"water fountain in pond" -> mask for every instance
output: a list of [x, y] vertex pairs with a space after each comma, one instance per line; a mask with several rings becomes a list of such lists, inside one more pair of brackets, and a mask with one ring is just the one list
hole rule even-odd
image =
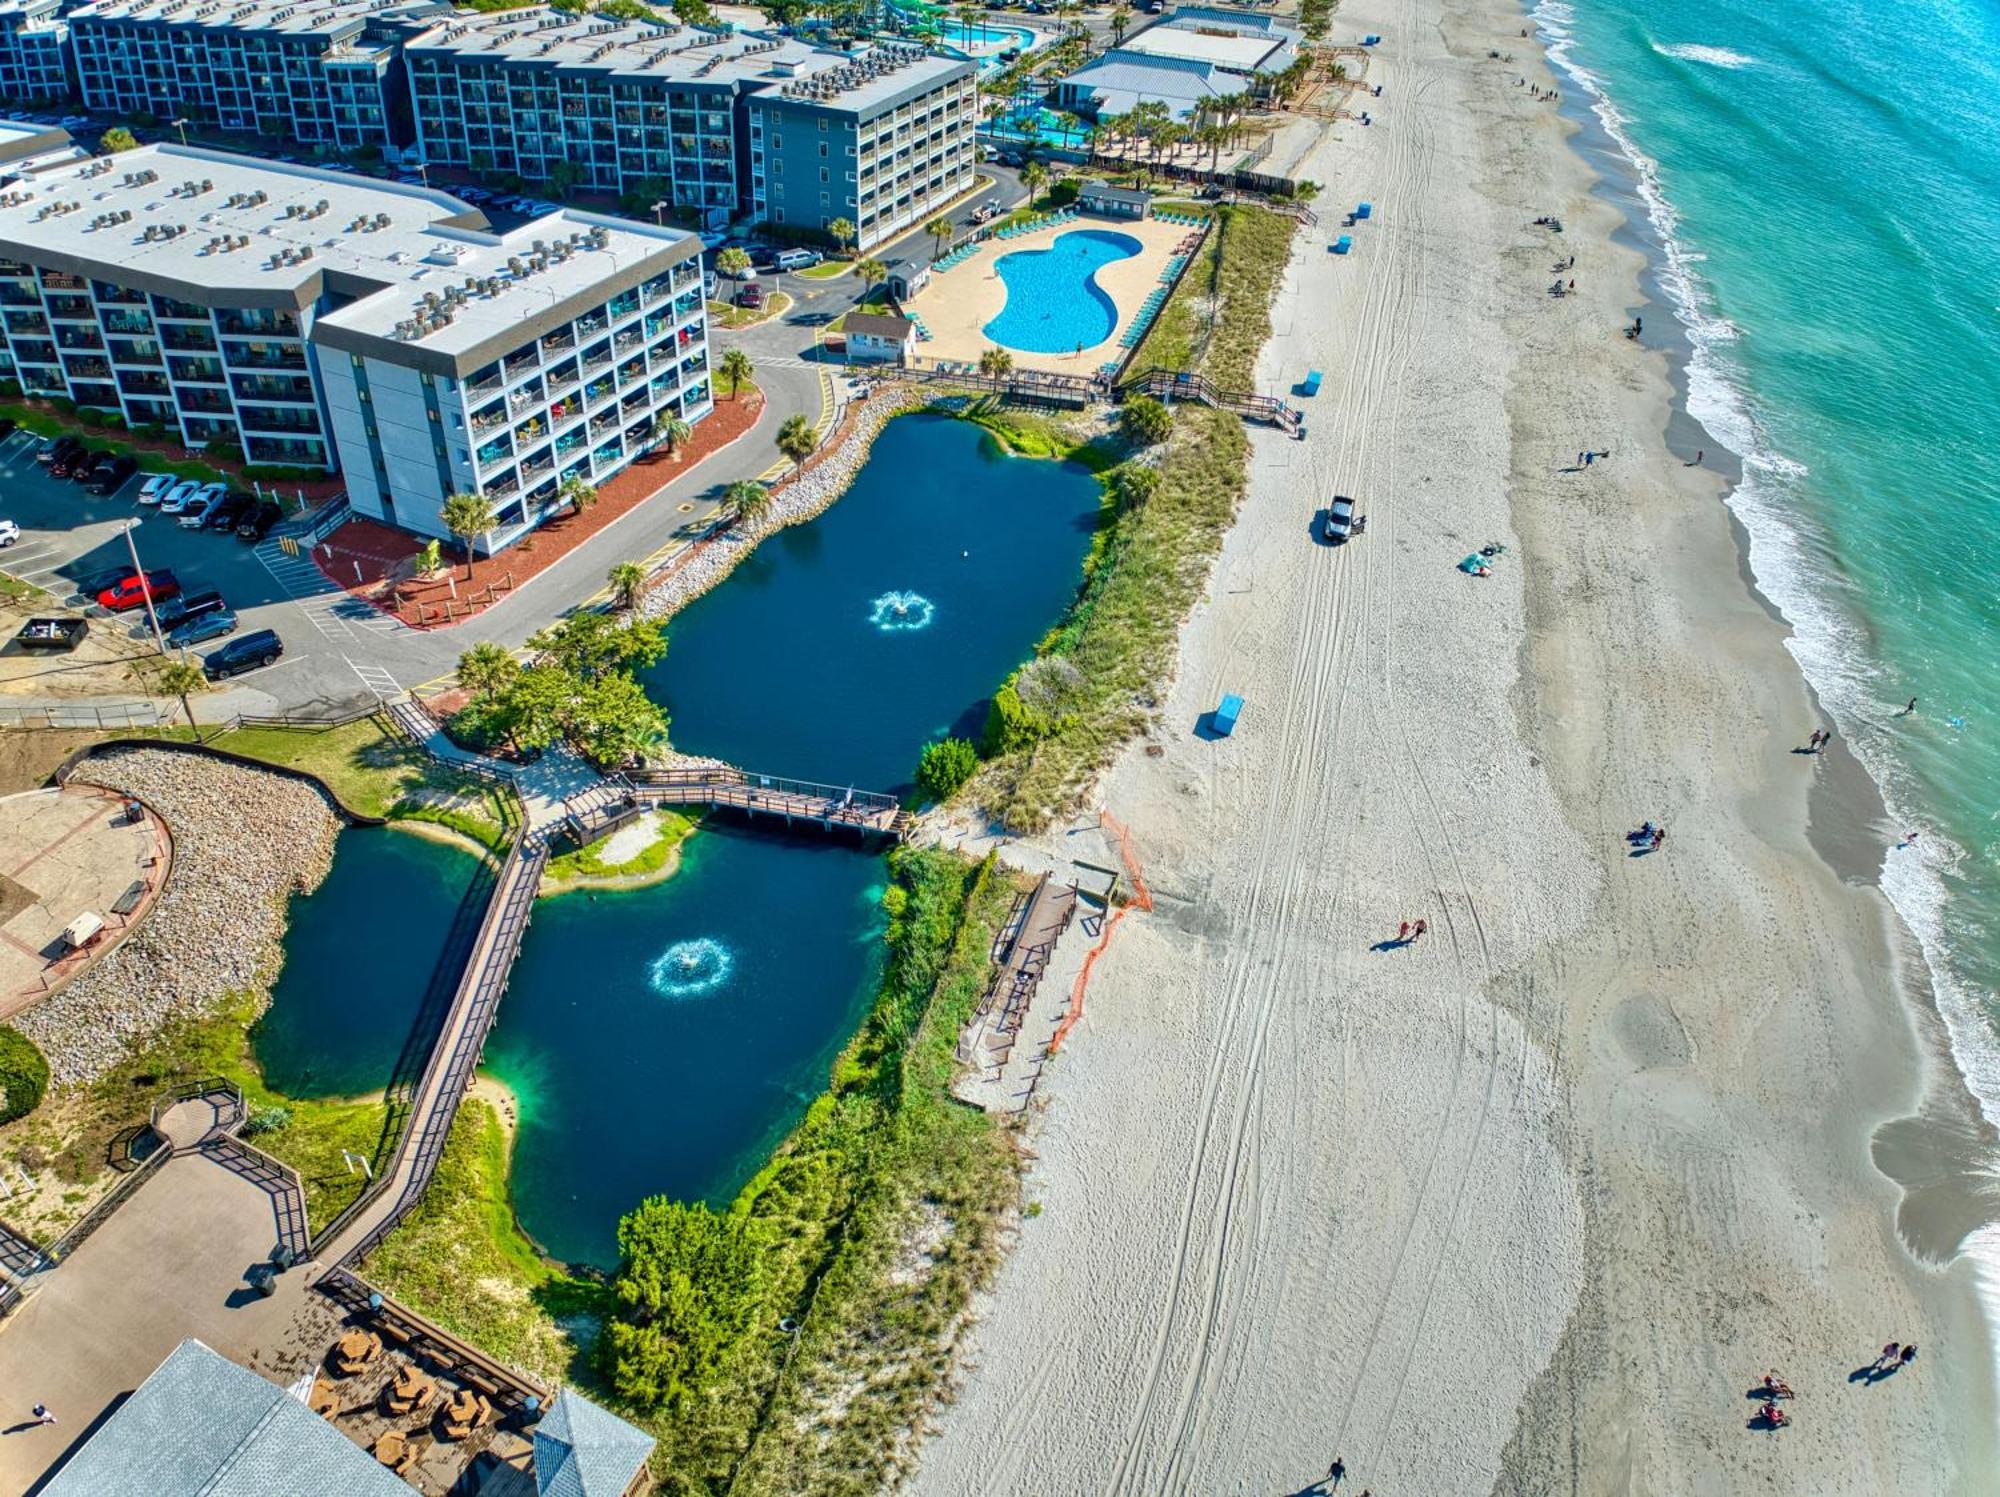
[[935, 605], [920, 593], [890, 590], [873, 600], [869, 617], [870, 624], [885, 633], [918, 631], [929, 626], [935, 617]]
[[734, 958], [726, 946], [710, 937], [675, 942], [653, 959], [648, 968], [649, 985], [660, 996], [673, 999], [686, 999], [704, 996], [717, 990], [726, 982], [734, 966]]

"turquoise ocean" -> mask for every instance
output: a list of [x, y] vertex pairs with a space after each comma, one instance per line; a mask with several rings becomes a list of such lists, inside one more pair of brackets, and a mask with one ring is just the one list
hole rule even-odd
[[[1936, 0], [1923, 7], [1838, 0], [1541, 0], [1531, 8], [1558, 68], [1606, 136], [1600, 154], [1638, 203], [1660, 293], [1685, 334], [1687, 410], [1706, 430], [1707, 447], [1732, 450], [1744, 474], [1729, 502], [1748, 535], [1755, 580], [1794, 631], [1790, 647], [1842, 738], [1879, 784], [1894, 825], [1884, 830], [1881, 884], [1923, 946], [1958, 1063], [1990, 1123], [2000, 1124], [2000, 128], [2000, 7], [1991, 0]], [[2000, 1231], [1988, 1226], [1968, 1239], [1993, 1307], [2000, 1284]], [[1903, 830], [1920, 831], [1915, 849], [1893, 847]]]

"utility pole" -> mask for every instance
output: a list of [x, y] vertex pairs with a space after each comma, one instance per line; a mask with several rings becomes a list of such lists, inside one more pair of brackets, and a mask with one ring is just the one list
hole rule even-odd
[[164, 657], [167, 653], [153, 600], [149, 579], [137, 553], [134, 535], [140, 520], [134, 518], [125, 523], [124, 532], [135, 573], [140, 581], [141, 591], [148, 618], [159, 653]]

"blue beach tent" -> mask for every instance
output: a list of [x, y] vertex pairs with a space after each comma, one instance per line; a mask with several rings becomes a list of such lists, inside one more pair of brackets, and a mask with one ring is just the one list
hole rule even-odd
[[1364, 201], [1358, 204], [1354, 217], [1358, 220], [1369, 220], [1372, 215], [1372, 204]]
[[1243, 705], [1242, 698], [1234, 693], [1223, 696], [1212, 716], [1212, 729], [1218, 736], [1227, 736], [1232, 733]]
[[1347, 255], [1351, 248], [1352, 241], [1350, 236], [1342, 235], [1330, 246], [1331, 253], [1338, 255]]

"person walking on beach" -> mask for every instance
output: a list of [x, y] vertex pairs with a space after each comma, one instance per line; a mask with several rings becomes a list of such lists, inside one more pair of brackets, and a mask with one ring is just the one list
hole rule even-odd
[[42, 1426], [54, 1425], [57, 1421], [55, 1416], [50, 1412], [46, 1405], [37, 1403], [33, 1410], [33, 1416], [37, 1425]]
[[1337, 1456], [1329, 1466], [1327, 1481], [1329, 1486], [1337, 1487], [1346, 1474], [1346, 1470], [1343, 1460]]
[[1892, 1365], [1899, 1365], [1898, 1361], [1901, 1350], [1900, 1343], [1892, 1340], [1884, 1346], [1870, 1370], [1879, 1372]]
[[1409, 939], [1410, 944], [1414, 945], [1427, 931], [1428, 927], [1426, 919], [1420, 918], [1413, 925]]
[[1917, 708], [1918, 702], [1918, 698], [1913, 696], [1902, 710], [1896, 715], [1901, 716], [1913, 715]]
[[1654, 827], [1649, 844], [1649, 851], [1658, 851], [1663, 843], [1665, 835], [1664, 826]]
[[1400, 925], [1397, 940], [1398, 944], [1404, 944], [1408, 943], [1411, 927], [1410, 922], [1404, 920]]
[[1905, 1367], [1913, 1361], [1917, 1354], [1917, 1346], [1913, 1343], [1903, 1346], [1898, 1356], [1896, 1366]]

